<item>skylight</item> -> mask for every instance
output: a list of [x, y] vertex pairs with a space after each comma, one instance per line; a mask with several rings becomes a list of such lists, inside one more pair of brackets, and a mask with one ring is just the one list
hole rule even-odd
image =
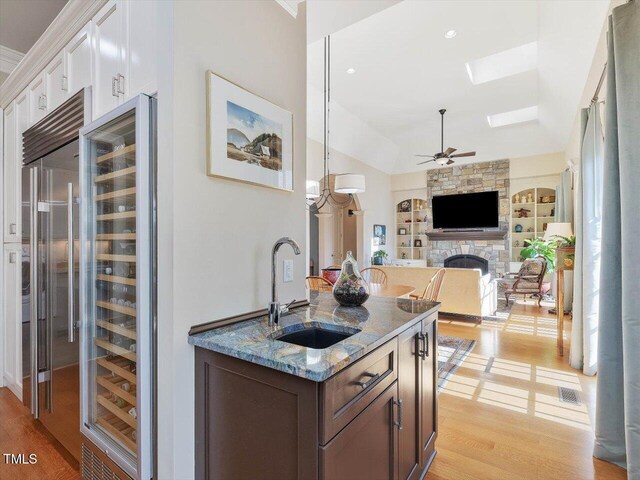
[[465, 65], [471, 82], [476, 85], [532, 70], [537, 69], [537, 40], [530, 43], [494, 54], [475, 60], [466, 63]]
[[491, 128], [495, 128], [510, 125], [534, 121], [538, 119], [538, 106], [530, 106], [522, 109], [489, 115], [486, 117]]

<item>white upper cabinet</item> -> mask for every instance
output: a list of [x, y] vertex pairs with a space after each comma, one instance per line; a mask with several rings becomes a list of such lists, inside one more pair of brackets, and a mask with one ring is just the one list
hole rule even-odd
[[69, 43], [64, 50], [66, 91], [67, 97], [72, 96], [84, 87], [90, 87], [93, 83], [93, 68], [91, 38], [91, 23], [88, 23]]
[[45, 89], [46, 107], [45, 114], [49, 113], [63, 103], [66, 98], [66, 93], [64, 59], [64, 52], [59, 52], [44, 70]]
[[93, 118], [97, 118], [121, 103], [140, 93], [153, 94], [156, 90], [156, 73], [155, 32], [153, 17], [155, 0], [110, 0], [93, 19], [94, 84]]
[[18, 195], [16, 191], [16, 186], [15, 173], [17, 162], [17, 149], [16, 134], [17, 130], [15, 101], [5, 108], [4, 113], [4, 158], [3, 181], [3, 191], [4, 211], [3, 220], [4, 242], [15, 242], [19, 241], [19, 227], [17, 211], [18, 211]]
[[156, 72], [155, 33], [153, 12], [155, 0], [137, 0], [127, 2], [127, 23], [128, 41], [126, 45], [127, 72], [125, 74], [126, 85], [125, 89], [125, 97], [129, 98], [142, 93], [151, 94], [156, 92]]
[[124, 28], [125, 23], [124, 8], [122, 1], [110, 0], [93, 19], [93, 33], [95, 76], [93, 98], [93, 117], [97, 118], [111, 110], [119, 104], [123, 86], [119, 86], [123, 83], [124, 51], [123, 47], [125, 35]]
[[47, 102], [44, 75], [41, 73], [32, 81], [28, 88], [30, 111], [30, 124], [32, 125], [36, 123], [45, 116], [47, 108]]

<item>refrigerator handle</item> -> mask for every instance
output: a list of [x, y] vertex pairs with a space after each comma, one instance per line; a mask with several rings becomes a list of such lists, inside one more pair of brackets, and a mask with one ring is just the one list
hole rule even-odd
[[67, 231], [67, 239], [68, 243], [67, 247], [68, 267], [67, 266], [68, 281], [68, 342], [73, 343], [76, 339], [75, 332], [74, 309], [74, 246], [73, 211], [73, 204], [74, 200], [73, 193], [73, 183], [69, 182], [67, 186], [67, 216], [68, 220]]
[[30, 378], [31, 388], [31, 411], [35, 419], [39, 418], [38, 385], [38, 316], [39, 294], [38, 285], [39, 281], [38, 276], [39, 263], [38, 240], [38, 182], [37, 167], [32, 167], [29, 172], [30, 174], [30, 221], [31, 225], [30, 252], [30, 340], [31, 374]]

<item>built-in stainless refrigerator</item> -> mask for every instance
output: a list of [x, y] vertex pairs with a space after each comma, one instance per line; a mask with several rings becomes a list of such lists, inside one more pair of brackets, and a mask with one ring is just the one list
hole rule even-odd
[[81, 453], [80, 428], [79, 347], [78, 330], [79, 310], [78, 295], [79, 263], [78, 247], [79, 223], [79, 148], [78, 131], [90, 118], [90, 90], [86, 89], [74, 95], [52, 112], [23, 133], [21, 202], [22, 214], [22, 340], [21, 344], [23, 401], [35, 419], [79, 461]]
[[155, 100], [145, 95], [140, 95], [80, 130], [80, 138], [80, 326], [81, 431], [84, 436], [82, 466], [83, 476], [89, 478], [114, 465], [135, 479], [147, 480], [153, 477], [154, 449], [153, 429], [155, 298], [154, 279], [155, 263], [155, 180]]

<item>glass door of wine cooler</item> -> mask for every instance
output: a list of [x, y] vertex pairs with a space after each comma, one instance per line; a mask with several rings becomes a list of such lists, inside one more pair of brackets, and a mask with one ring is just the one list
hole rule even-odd
[[151, 430], [152, 326], [152, 300], [150, 284], [152, 271], [152, 165], [151, 98], [142, 95], [81, 130], [81, 260], [82, 362], [82, 432], [98, 447], [130, 475], [138, 479], [151, 478], [152, 442]]

